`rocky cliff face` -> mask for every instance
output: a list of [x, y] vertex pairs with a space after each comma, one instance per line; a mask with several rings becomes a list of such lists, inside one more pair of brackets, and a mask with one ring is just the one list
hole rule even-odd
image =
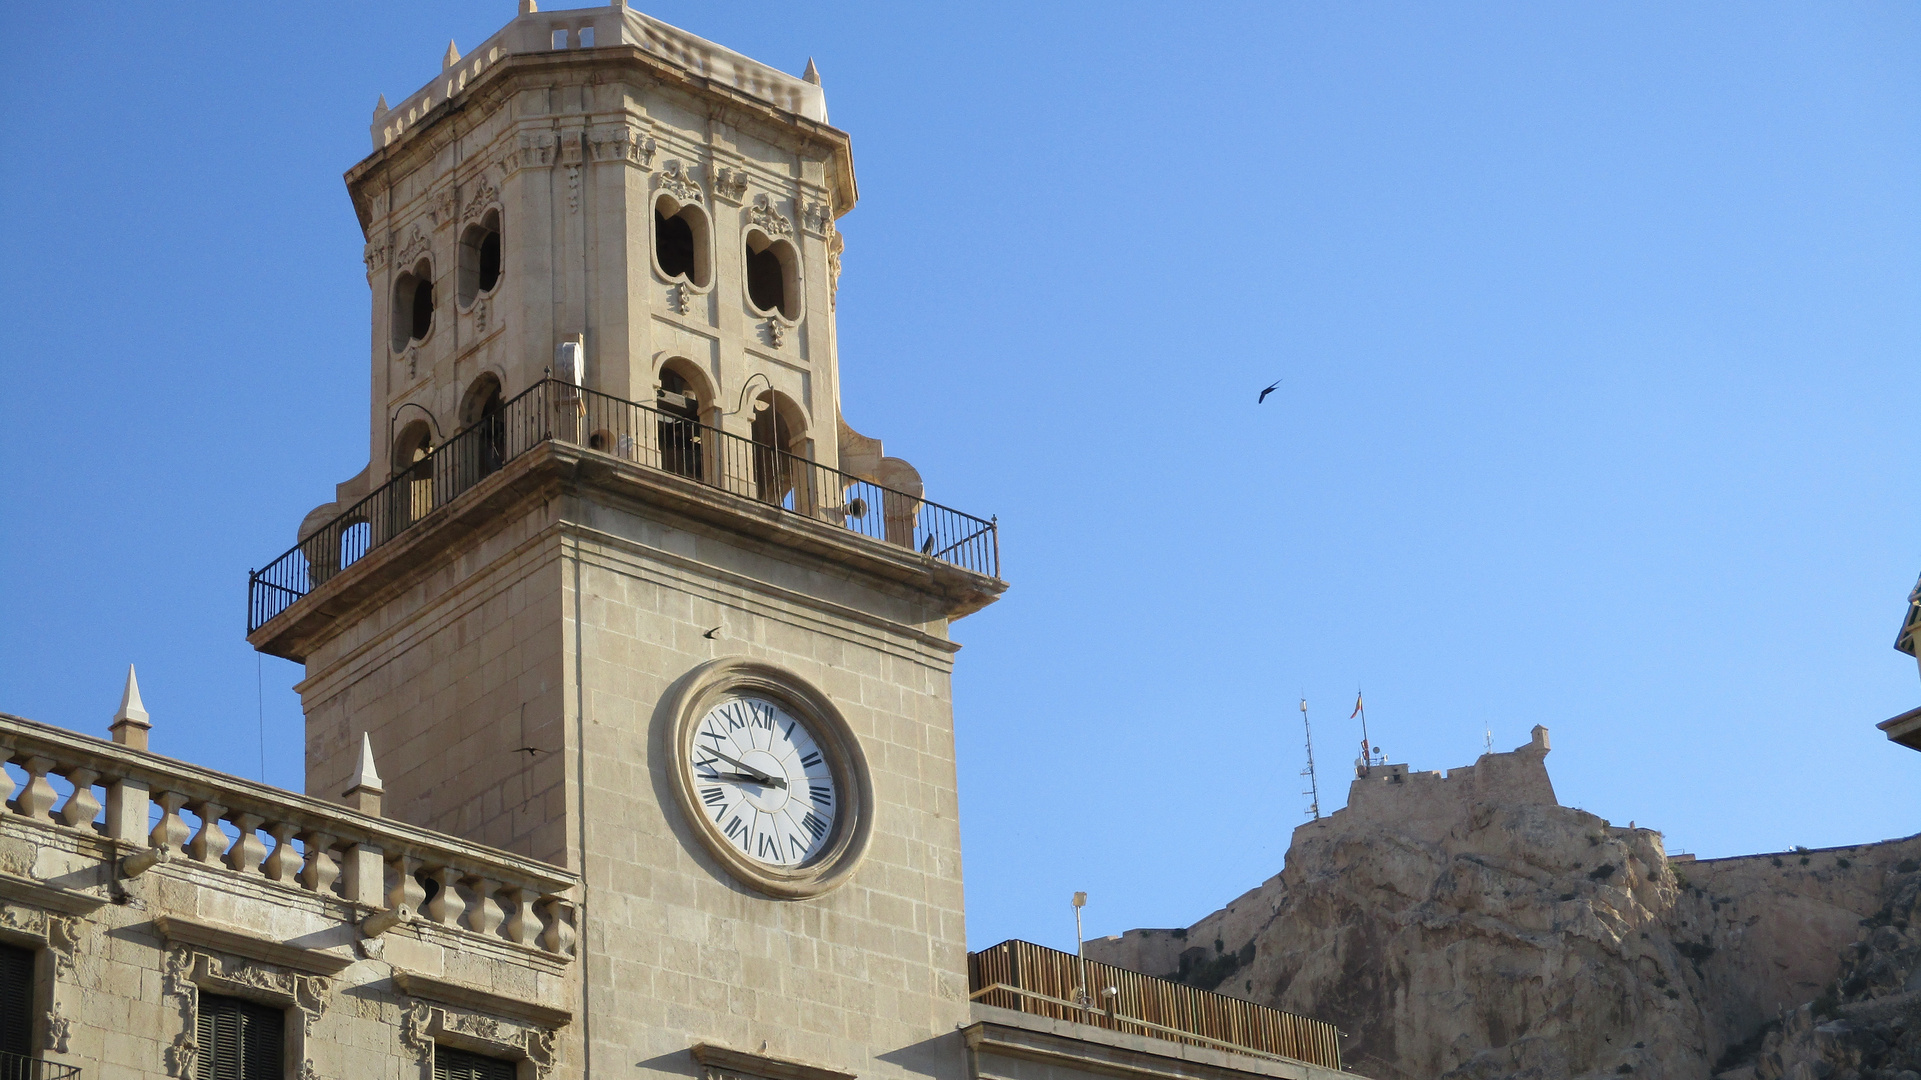
[[[1188, 929], [1138, 931], [1088, 944], [1093, 958], [1335, 1022], [1348, 1034], [1347, 1060], [1365, 1075], [1456, 1080], [1636, 1076], [1693, 1080], [1748, 1063], [1755, 1080], [1849, 1080], [1898, 1074], [1905, 1039], [1921, 1037], [1909, 976], [1921, 937], [1911, 926], [1921, 838], [1843, 849], [1696, 862], [1668, 859], [1657, 831], [1621, 827], [1556, 803], [1545, 767], [1547, 732], [1537, 727], [1533, 743], [1445, 775], [1377, 765], [1353, 783], [1348, 809], [1297, 828], [1281, 874]], [[1843, 996], [1858, 967], [1857, 993], [1882, 1004], [1861, 1013], [1869, 1037], [1890, 1048], [1882, 1057], [1828, 1053], [1846, 1001], [1813, 1002], [1825, 993]], [[1844, 973], [1842, 951], [1871, 946], [1875, 960], [1860, 955]], [[1884, 1008], [1891, 985], [1906, 987], [1907, 1003]]]

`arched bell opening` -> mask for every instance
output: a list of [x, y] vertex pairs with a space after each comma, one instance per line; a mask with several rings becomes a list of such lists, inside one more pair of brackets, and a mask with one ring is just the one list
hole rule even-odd
[[459, 415], [463, 435], [462, 468], [471, 472], [469, 483], [498, 470], [506, 461], [503, 393], [499, 378], [491, 372], [479, 375], [465, 393]]
[[708, 473], [705, 457], [707, 446], [703, 434], [702, 419], [710, 403], [702, 395], [705, 380], [684, 360], [672, 359], [663, 365], [659, 374], [659, 388], [656, 393], [656, 425], [661, 469], [702, 481]]
[[811, 472], [806, 459], [805, 414], [791, 399], [777, 391], [769, 390], [761, 394], [755, 401], [750, 433], [754, 445], [754, 483], [756, 498], [802, 512], [808, 512], [813, 503], [810, 487]]
[[432, 429], [425, 420], [415, 420], [404, 426], [396, 437], [391, 458], [393, 474], [397, 481], [390, 507], [388, 537], [424, 517], [434, 508], [433, 492]]

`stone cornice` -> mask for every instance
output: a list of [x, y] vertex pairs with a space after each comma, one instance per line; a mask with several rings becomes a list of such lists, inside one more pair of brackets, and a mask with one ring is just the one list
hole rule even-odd
[[405, 994], [420, 999], [510, 1018], [524, 1020], [545, 1028], [558, 1028], [570, 1023], [573, 1015], [571, 1011], [503, 995], [487, 990], [402, 969], [396, 968], [393, 973], [394, 985]]
[[160, 936], [170, 942], [194, 946], [313, 974], [332, 976], [357, 961], [357, 957], [280, 942], [261, 937], [255, 932], [200, 922], [169, 914], [155, 916], [153, 923]]
[[15, 875], [0, 873], [0, 899], [21, 903], [46, 910], [71, 915], [86, 915], [108, 902], [107, 898], [48, 885]]
[[714, 1074], [753, 1077], [762, 1080], [854, 1080], [858, 1074], [763, 1054], [742, 1052], [706, 1043], [697, 1043], [688, 1052], [708, 1075], [710, 1080], [719, 1080]]
[[[836, 217], [851, 210], [858, 198], [848, 134], [830, 125], [786, 111], [714, 79], [696, 75], [630, 44], [585, 50], [568, 50], [508, 55], [492, 65], [454, 98], [435, 105], [392, 144], [375, 151], [347, 171], [344, 178], [365, 232], [374, 217], [365, 199], [385, 185], [387, 173], [402, 175], [420, 166], [445, 143], [444, 135], [436, 136], [442, 125], [470, 109], [502, 108], [518, 80], [546, 85], [575, 68], [592, 67], [602, 82], [610, 75], [628, 72], [706, 99], [712, 108], [725, 108], [743, 120], [755, 120], [788, 131], [797, 131], [805, 142], [820, 146], [828, 163], [828, 186]], [[584, 123], [591, 119], [588, 113], [550, 118], [557, 123]]]

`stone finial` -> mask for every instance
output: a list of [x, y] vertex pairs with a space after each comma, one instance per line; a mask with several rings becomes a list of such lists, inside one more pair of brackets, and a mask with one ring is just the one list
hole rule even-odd
[[373, 115], [375, 120], [377, 120], [389, 112], [390, 108], [384, 97], [384, 93], [379, 95]]
[[533, 13], [538, 11], [536, 0], [520, 0], [519, 7], [519, 13], [523, 15]]
[[151, 726], [148, 712], [144, 709], [137, 682], [134, 667], [130, 664], [120, 706], [113, 718], [110, 728], [113, 741], [118, 744], [141, 750], [148, 750], [148, 732]]
[[443, 71], [451, 68], [460, 62], [461, 55], [453, 39], [450, 38], [446, 52], [443, 58]]
[[350, 787], [342, 794], [348, 805], [362, 812], [378, 816], [382, 813], [383, 784], [375, 768], [369, 735], [363, 732], [363, 742], [355, 774]]
[[1544, 726], [1536, 724], [1531, 731], [1532, 737], [1530, 747], [1545, 753], [1550, 750], [1549, 739], [1549, 730]]
[[805, 70], [802, 76], [803, 81], [817, 86], [821, 86], [821, 78], [813, 58], [810, 56]]

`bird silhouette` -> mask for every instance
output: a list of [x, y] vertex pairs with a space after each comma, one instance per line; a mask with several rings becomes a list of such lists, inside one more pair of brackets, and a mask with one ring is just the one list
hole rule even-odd
[[1264, 403], [1265, 398], [1278, 387], [1281, 380], [1277, 380], [1260, 392], [1257, 398], [1257, 404]]
[[704, 632], [702, 636], [710, 640], [715, 639], [718, 634], [723, 628], [722, 626], [717, 626]]

